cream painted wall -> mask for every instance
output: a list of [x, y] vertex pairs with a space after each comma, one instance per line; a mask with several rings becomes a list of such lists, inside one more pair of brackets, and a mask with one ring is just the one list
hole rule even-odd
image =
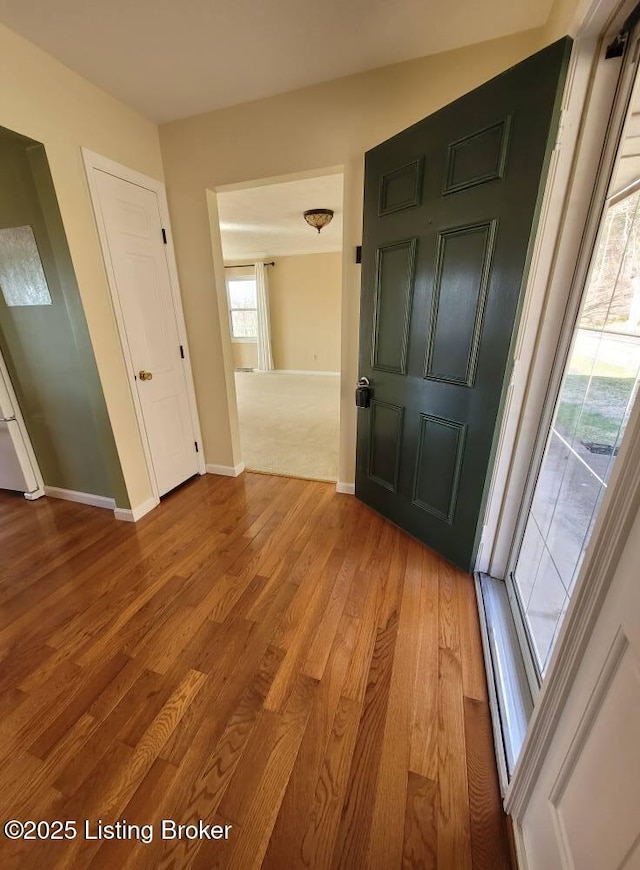
[[274, 268], [269, 271], [269, 291], [273, 358], [275, 369], [314, 371], [340, 371], [340, 337], [342, 274], [342, 252], [279, 257]]
[[584, 6], [585, 0], [555, 0], [543, 31], [543, 45], [550, 44], [556, 40], [568, 34], [573, 37], [575, 34], [574, 19], [579, 8]]
[[157, 126], [108, 95], [5, 27], [0, 26], [0, 125], [42, 142], [45, 146], [58, 199], [111, 423], [131, 504], [139, 505], [151, 495], [142, 448], [111, 304], [81, 156], [81, 145], [155, 178], [163, 178]]
[[[404, 63], [160, 126], [160, 137], [184, 304], [200, 409], [207, 405], [206, 414], [200, 414], [207, 462], [234, 466], [241, 460], [237, 451], [237, 416], [223, 359], [233, 359], [225, 349], [227, 331], [220, 328], [222, 303], [214, 273], [206, 193], [220, 186], [339, 166], [344, 168], [343, 298], [342, 303], [341, 354], [342, 385], [339, 481], [353, 482], [355, 470], [355, 412], [352, 395], [357, 373], [360, 267], [354, 263], [354, 249], [361, 241], [364, 152], [538, 50], [544, 43], [544, 31], [536, 30]], [[220, 250], [219, 240], [214, 240], [214, 250]]]
[[232, 341], [232, 348], [234, 368], [255, 368], [257, 365], [257, 342], [242, 342]]

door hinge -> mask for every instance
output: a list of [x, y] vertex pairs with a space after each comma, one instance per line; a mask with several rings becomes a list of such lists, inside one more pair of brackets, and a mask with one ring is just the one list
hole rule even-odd
[[197, 441], [194, 442], [195, 448], [195, 450], [198, 454], [199, 452], [199, 446]]
[[622, 57], [628, 40], [628, 32], [620, 32], [607, 47], [605, 55], [605, 59], [609, 60], [610, 59]]
[[558, 151], [561, 147], [566, 123], [567, 111], [564, 107], [560, 113], [555, 145], [554, 150]]
[[[605, 55], [605, 59], [619, 58], [623, 56], [627, 47], [630, 36], [640, 19], [640, 6], [636, 5], [625, 21], [620, 31], [613, 40], [607, 47]], [[635, 63], [637, 59], [637, 44], [636, 46], [636, 53], [632, 61]]]
[[167, 237], [165, 228], [162, 228], [162, 234], [163, 242], [166, 246], [167, 242]]
[[182, 345], [179, 346], [180, 354], [181, 358], [183, 359], [185, 358], [184, 349]]

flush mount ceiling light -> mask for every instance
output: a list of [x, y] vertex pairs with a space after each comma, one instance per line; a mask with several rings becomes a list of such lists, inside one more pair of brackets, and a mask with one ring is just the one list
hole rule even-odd
[[303, 214], [304, 218], [309, 225], [316, 229], [320, 233], [321, 229], [330, 223], [333, 218], [334, 214], [333, 210], [321, 208], [307, 210]]

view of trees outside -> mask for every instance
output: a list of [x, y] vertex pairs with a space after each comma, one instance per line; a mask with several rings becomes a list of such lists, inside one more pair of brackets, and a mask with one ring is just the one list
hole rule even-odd
[[605, 217], [551, 429], [514, 577], [541, 673], [545, 672], [598, 512], [638, 390], [640, 370], [640, 191], [610, 206]]
[[257, 292], [255, 279], [249, 278], [227, 279], [229, 306], [231, 318], [231, 330], [232, 338], [257, 338]]

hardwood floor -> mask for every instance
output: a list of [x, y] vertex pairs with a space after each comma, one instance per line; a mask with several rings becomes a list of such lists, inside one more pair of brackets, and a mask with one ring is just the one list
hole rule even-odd
[[[510, 867], [505, 821], [500, 806], [473, 581], [352, 498], [322, 483], [247, 474], [235, 479], [207, 476], [184, 485], [137, 525], [116, 522], [110, 512], [46, 498], [34, 504], [0, 493], [0, 817], [4, 820], [76, 820], [79, 834], [74, 840], [12, 842], [0, 833], [1, 867], [306, 868], [422, 868], [496, 870]], [[228, 839], [160, 839], [160, 820], [231, 825]], [[84, 839], [84, 819], [95, 836], [97, 822], [153, 825], [153, 841]]]

